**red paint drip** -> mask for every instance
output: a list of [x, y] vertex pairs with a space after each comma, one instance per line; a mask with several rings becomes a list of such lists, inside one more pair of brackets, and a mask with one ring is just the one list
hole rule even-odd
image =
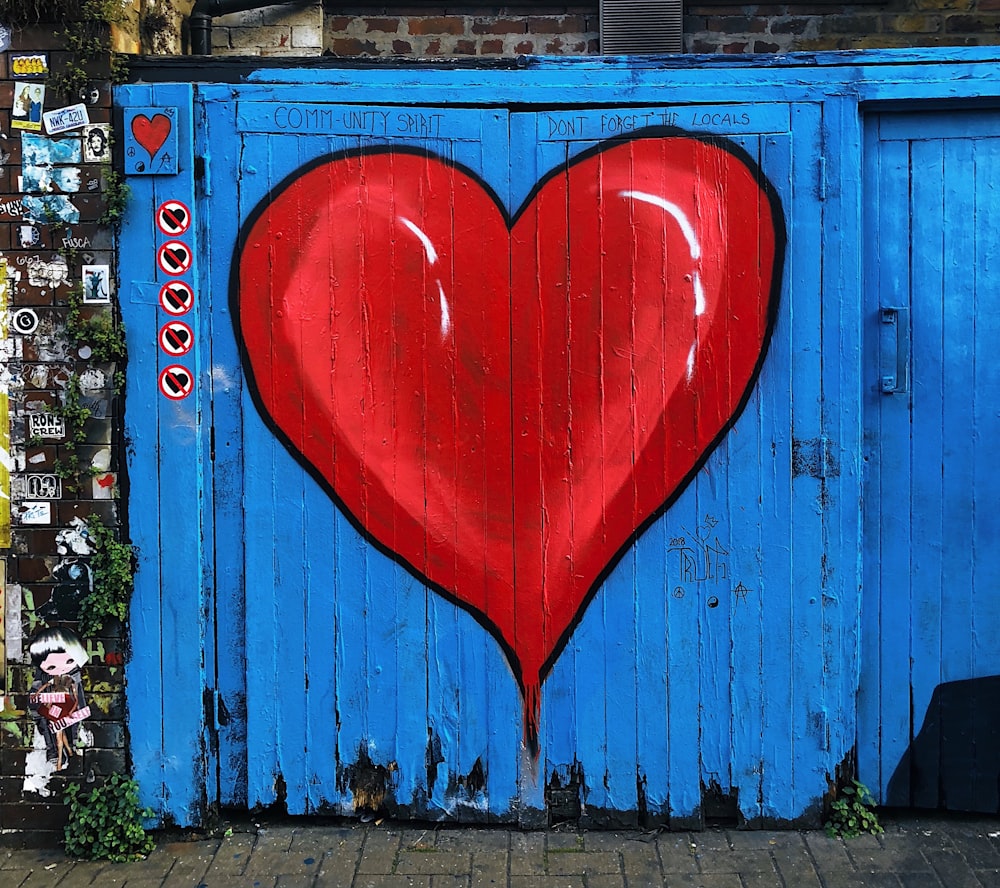
[[533, 760], [538, 758], [540, 749], [538, 740], [540, 723], [540, 683], [536, 682], [525, 686], [523, 699], [524, 717], [525, 742]]

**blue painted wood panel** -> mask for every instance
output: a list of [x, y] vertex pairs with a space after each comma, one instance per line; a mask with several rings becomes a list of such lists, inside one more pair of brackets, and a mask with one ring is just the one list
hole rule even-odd
[[[883, 54], [754, 68], [626, 63], [543, 63], [526, 70], [259, 71], [241, 85], [135, 86], [118, 91], [126, 107], [177, 106], [186, 114], [180, 177], [135, 178], [121, 255], [131, 363], [127, 422], [137, 446], [130, 456], [132, 534], [141, 551], [129, 678], [133, 753], [144, 796], [162, 819], [196, 823], [209, 803], [240, 807], [280, 804], [293, 813], [364, 813], [369, 807], [429, 819], [537, 822], [569, 816], [593, 824], [649, 820], [686, 828], [719, 816], [754, 825], [816, 818], [831, 781], [850, 775], [855, 744], [861, 776], [888, 799], [897, 791], [922, 804], [991, 809], [990, 761], [979, 743], [956, 774], [941, 713], [969, 713], [969, 732], [990, 735], [996, 656], [989, 639], [999, 617], [994, 559], [982, 557], [996, 535], [990, 455], [996, 370], [979, 356], [996, 337], [989, 307], [997, 257], [994, 240], [997, 143], [993, 115], [969, 112], [871, 117], [862, 139], [858, 101], [904, 101], [981, 94], [995, 71], [986, 51], [956, 51], [954, 58]], [[508, 214], [518, 209], [544, 178], [648, 126], [676, 127], [730, 145], [762, 170], [780, 203], [788, 235], [778, 310], [766, 360], [737, 420], [670, 508], [618, 553], [542, 682], [537, 742], [529, 734], [515, 662], [483, 620], [434, 591], [372, 540], [290, 453], [262, 418], [239, 348], [229, 293], [239, 232], [287, 177], [331, 154], [392, 146], [430, 152], [485, 183]], [[162, 240], [151, 225], [151, 206], [182, 193], [197, 219], [195, 394], [176, 404], [156, 400], [159, 275], [149, 259]], [[877, 317], [880, 306], [911, 310], [911, 392], [883, 396], [880, 381], [895, 365], [896, 334]], [[571, 402], [593, 384], [571, 374], [542, 388]], [[399, 392], [421, 391], [437, 369], [425, 362], [396, 380]], [[342, 236], [368, 270], [378, 267], [357, 226]], [[569, 474], [568, 499], [589, 489]], [[316, 419], [299, 407], [301, 429]]]
[[[995, 278], [990, 274], [997, 250], [995, 193], [1000, 183], [1000, 117], [992, 112], [871, 115], [866, 127], [866, 186], [875, 198], [866, 209], [868, 303], [866, 307], [866, 365], [873, 370], [865, 382], [865, 596], [859, 756], [860, 772], [886, 804], [991, 812], [997, 808], [997, 655], [982, 639], [995, 628], [997, 556], [991, 544], [996, 484], [989, 464], [1000, 421], [990, 407], [997, 382], [993, 362], [982, 347], [997, 336]], [[905, 366], [910, 378], [905, 391], [884, 391], [883, 381]], [[883, 309], [901, 309], [886, 319]]]

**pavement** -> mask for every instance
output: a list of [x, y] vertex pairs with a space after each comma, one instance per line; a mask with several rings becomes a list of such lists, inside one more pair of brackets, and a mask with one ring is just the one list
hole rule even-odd
[[215, 837], [190, 833], [159, 835], [156, 850], [144, 861], [120, 864], [72, 861], [57, 849], [0, 849], [0, 888], [370, 888], [637, 888], [846, 888], [852, 886], [907, 888], [1000, 888], [1000, 820], [911, 815], [883, 816], [884, 834], [847, 840], [830, 838], [820, 831], [750, 831], [714, 828], [699, 832], [583, 831], [572, 829], [526, 832], [504, 828], [478, 828], [394, 823], [319, 823], [315, 821], [235, 824]]

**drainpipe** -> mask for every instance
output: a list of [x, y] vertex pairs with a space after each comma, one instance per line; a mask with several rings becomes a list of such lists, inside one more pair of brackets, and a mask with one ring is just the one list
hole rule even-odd
[[277, 5], [286, 5], [287, 0], [231, 0], [197, 0], [189, 18], [189, 26], [192, 55], [212, 55], [212, 17]]

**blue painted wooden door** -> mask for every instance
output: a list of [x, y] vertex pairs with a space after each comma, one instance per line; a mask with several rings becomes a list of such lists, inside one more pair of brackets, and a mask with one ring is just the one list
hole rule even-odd
[[864, 624], [858, 747], [860, 774], [885, 804], [990, 812], [999, 809], [1000, 737], [1000, 557], [998, 553], [1000, 478], [996, 470], [1000, 420], [995, 397], [1000, 376], [995, 355], [1000, 327], [1000, 114], [972, 112], [874, 115], [867, 120], [865, 181], [866, 279], [865, 349]]
[[[130, 380], [130, 433], [148, 439], [168, 420], [203, 474], [184, 478], [172, 451], [171, 474], [192, 487], [202, 525], [183, 549], [146, 520], [133, 525], [133, 538], [147, 554], [136, 581], [141, 645], [130, 667], [130, 687], [150, 686], [153, 696], [129, 715], [142, 766], [159, 766], [161, 782], [143, 786], [145, 802], [180, 822], [196, 822], [198, 805], [254, 806], [283, 803], [291, 813], [383, 810], [421, 818], [538, 823], [546, 813], [606, 824], [644, 818], [690, 827], [715, 814], [759, 824], [815, 816], [832, 772], [854, 743], [853, 725], [837, 716], [853, 707], [852, 627], [856, 614], [856, 503], [849, 455], [858, 445], [847, 412], [852, 389], [840, 351], [856, 345], [838, 310], [824, 310], [822, 112], [820, 104], [712, 105], [692, 89], [674, 105], [640, 104], [560, 111], [442, 106], [439, 92], [425, 90], [426, 103], [387, 106], [360, 80], [347, 105], [330, 103], [330, 85], [197, 87], [191, 153], [182, 166], [198, 232], [196, 401], [141, 410], [146, 364]], [[780, 282], [766, 356], [736, 413], [665, 510], [638, 524], [545, 664], [536, 728], [501, 634], [421, 581], [331, 499], [320, 477], [290, 454], [287, 430], [265, 420], [260, 389], [270, 388], [274, 404], [302, 397], [293, 373], [247, 378], [257, 356], [234, 315], [233, 286], [252, 291], [255, 275], [241, 277], [257, 228], [292, 182], [325, 158], [426, 156], [466, 189], [481, 189], [508, 217], [543, 212], [538, 193], [554, 193], [592, 158], [610, 157], [637, 130], [696, 135], [701, 175], [714, 188], [741, 166], [768, 183], [745, 208], [751, 248], [770, 256], [755, 227], [769, 213], [779, 216], [789, 245], [776, 269]], [[147, 352], [159, 279], [126, 306], [133, 354]], [[657, 205], [690, 256], [697, 252], [677, 206], [637, 187], [622, 190], [634, 205]], [[130, 221], [127, 275], [138, 278], [149, 221], [137, 207]], [[179, 703], [157, 650], [188, 654]], [[545, 397], [594, 388], [591, 380], [569, 366]], [[158, 449], [133, 452], [132, 476], [161, 475]], [[595, 235], [609, 257], [629, 242], [627, 225]], [[625, 383], [595, 422], [626, 405], [624, 427], [636, 428]], [[191, 700], [205, 690], [204, 732], [191, 737]], [[203, 653], [165, 637], [187, 621]], [[615, 355], [627, 359], [646, 331], [627, 329]], [[176, 759], [201, 755], [194, 779], [174, 774]], [[386, 259], [356, 244], [350, 225], [343, 241], [368, 264]], [[737, 352], [746, 316], [722, 320]], [[174, 192], [136, 179], [140, 202]], [[133, 510], [158, 502], [164, 486], [149, 484]], [[196, 563], [179, 589], [168, 563]], [[159, 87], [133, 87], [135, 104], [150, 103]], [[177, 724], [153, 724], [158, 697]], [[455, 212], [456, 233], [483, 222]], [[472, 260], [485, 268], [496, 260], [484, 245]], [[558, 212], [567, 227], [579, 222], [569, 202]], [[262, 282], [271, 274], [269, 260], [252, 267]]]

